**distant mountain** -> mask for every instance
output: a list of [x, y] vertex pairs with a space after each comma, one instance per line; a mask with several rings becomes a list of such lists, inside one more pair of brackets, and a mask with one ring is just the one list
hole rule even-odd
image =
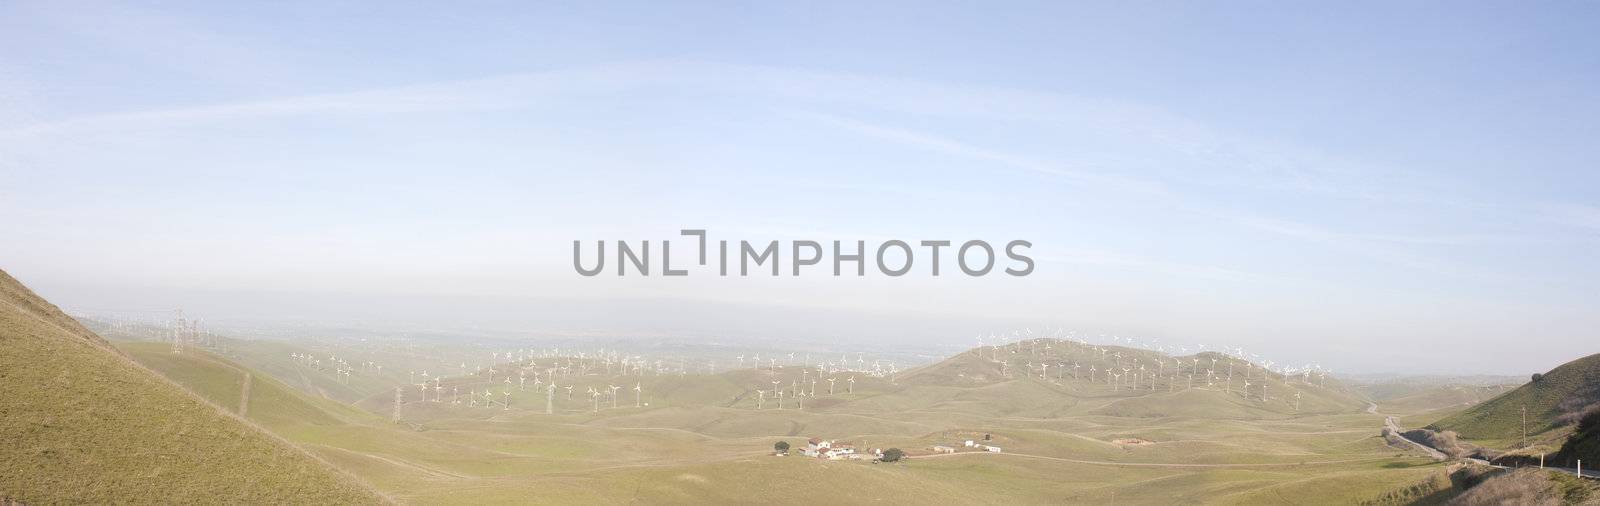
[[250, 503], [381, 503], [387, 500], [364, 484], [294, 446], [201, 397], [138, 364], [0, 270], [0, 383], [5, 386], [0, 398], [0, 450], [0, 503], [11, 500], [27, 503]]
[[1415, 375], [1393, 374], [1360, 374], [1358, 375], [1340, 375], [1341, 379], [1355, 386], [1374, 386], [1403, 385], [1415, 387], [1450, 386], [1486, 386], [1515, 385], [1528, 381], [1528, 376], [1484, 375]]
[[1360, 412], [1368, 405], [1336, 380], [1318, 375], [1265, 370], [1260, 364], [1214, 352], [1174, 357], [1157, 351], [1128, 347], [1088, 344], [1056, 339], [1038, 339], [1005, 345], [975, 348], [938, 363], [907, 372], [899, 378], [899, 384], [933, 388], [964, 387], [973, 392], [963, 397], [980, 412], [1056, 416], [1067, 413], [1153, 418], [1177, 416], [1240, 419], [1275, 417], [1298, 414]]
[[1523, 408], [1526, 408], [1528, 434], [1532, 436], [1574, 424], [1584, 409], [1600, 402], [1600, 353], [1578, 359], [1536, 376], [1533, 380], [1513, 390], [1466, 410], [1435, 422], [1429, 427], [1439, 430], [1452, 430], [1469, 439], [1506, 441], [1521, 440]]

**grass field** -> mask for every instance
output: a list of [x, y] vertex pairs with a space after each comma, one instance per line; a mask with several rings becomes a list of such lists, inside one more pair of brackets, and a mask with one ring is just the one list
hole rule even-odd
[[[440, 378], [426, 390], [400, 381], [358, 399], [300, 377], [315, 373], [291, 362], [271, 375], [240, 364], [270, 362], [265, 356], [237, 361], [196, 349], [176, 356], [158, 343], [121, 343], [131, 356], [220, 404], [240, 401], [244, 374], [252, 375], [246, 417], [373, 485], [398, 501], [423, 504], [474, 503], [613, 503], [638, 500], [651, 503], [919, 503], [935, 500], [979, 504], [1119, 501], [1125, 503], [1349, 503], [1367, 500], [1438, 472], [1441, 464], [1386, 444], [1379, 434], [1383, 416], [1366, 412], [1366, 401], [1334, 384], [1324, 387], [1298, 379], [1270, 378], [1267, 388], [1303, 392], [1299, 414], [1289, 402], [1228, 391], [1222, 384], [1190, 387], [1163, 381], [1140, 390], [1063, 376], [1006, 375], [974, 354], [891, 378], [858, 376], [853, 388], [838, 382], [831, 396], [822, 382], [802, 410], [789, 398], [780, 410], [771, 394], [758, 411], [756, 389], [811, 387], [812, 375], [795, 366], [772, 371], [747, 369], [710, 374], [608, 375], [596, 366], [586, 374], [557, 375], [552, 414], [545, 414], [546, 390], [481, 374]], [[903, 447], [912, 457], [894, 464], [771, 456], [772, 444], [783, 439], [798, 449], [811, 436], [851, 441], [863, 448]], [[986, 436], [1005, 451], [935, 455], [928, 448]], [[287, 356], [286, 348], [233, 346], [233, 354], [268, 353]], [[497, 404], [471, 406], [464, 392], [488, 392]], [[401, 424], [392, 423], [394, 386], [402, 386]]]

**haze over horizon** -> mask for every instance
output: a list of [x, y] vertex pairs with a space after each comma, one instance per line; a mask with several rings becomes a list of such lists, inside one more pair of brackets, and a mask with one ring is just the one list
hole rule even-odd
[[[1594, 250], [1600, 239], [1600, 86], [1592, 3], [1538, 11], [1468, 4], [1043, 7], [1049, 16], [970, 6], [930, 14], [906, 5], [810, 7], [639, 4], [628, 10], [577, 5], [463, 10], [447, 17], [417, 5], [374, 11], [325, 3], [155, 6], [15, 2], [0, 5], [0, 214], [0, 267], [65, 307], [147, 311], [181, 305], [217, 318], [334, 319], [547, 328], [677, 329], [855, 340], [971, 344], [974, 334], [1050, 324], [1192, 345], [1241, 346], [1289, 363], [1317, 362], [1340, 371], [1527, 374], [1598, 351]], [[1030, 277], [960, 275], [946, 257], [945, 275], [760, 277], [581, 277], [571, 267], [572, 240], [673, 240], [687, 227], [727, 240], [1029, 240], [1038, 267]]]

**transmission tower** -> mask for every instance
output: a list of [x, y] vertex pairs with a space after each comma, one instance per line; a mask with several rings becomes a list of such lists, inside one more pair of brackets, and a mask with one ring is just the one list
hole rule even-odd
[[175, 317], [171, 325], [172, 345], [171, 353], [181, 353], [183, 346], [184, 333], [187, 327], [187, 323], [182, 309], [179, 308], [175, 310]]
[[547, 388], [547, 399], [546, 414], [553, 414], [553, 401], [556, 385], [552, 382]]

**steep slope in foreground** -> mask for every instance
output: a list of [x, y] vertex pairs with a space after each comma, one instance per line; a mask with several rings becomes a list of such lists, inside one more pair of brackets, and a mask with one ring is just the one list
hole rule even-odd
[[0, 404], [0, 497], [30, 503], [377, 503], [385, 500], [369, 488], [291, 445], [221, 410], [135, 363], [0, 270], [0, 385], [5, 385]]
[[1530, 436], [1573, 423], [1585, 407], [1600, 401], [1600, 353], [1566, 363], [1542, 375], [1539, 379], [1466, 410], [1440, 420], [1429, 426], [1438, 430], [1452, 430], [1469, 439], [1507, 441], [1520, 440], [1522, 428], [1522, 408], [1527, 408], [1527, 429]]

